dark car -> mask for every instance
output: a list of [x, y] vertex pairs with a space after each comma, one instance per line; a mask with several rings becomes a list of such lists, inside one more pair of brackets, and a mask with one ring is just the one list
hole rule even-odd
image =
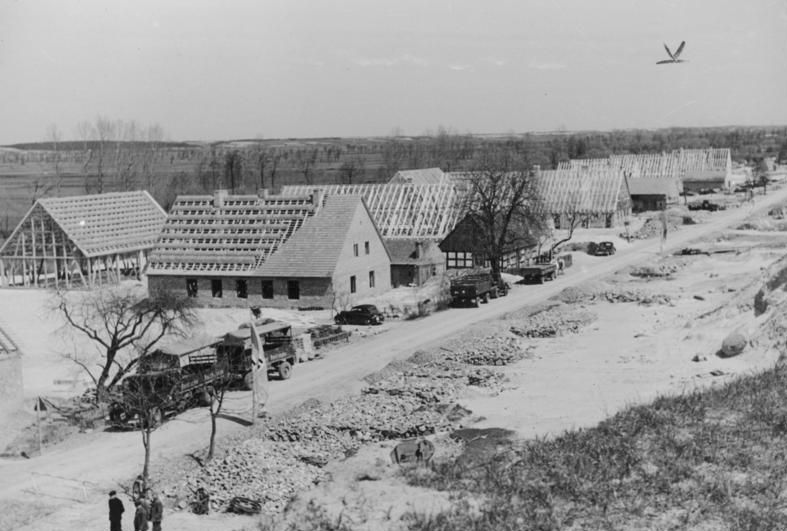
[[350, 309], [338, 313], [334, 319], [336, 324], [359, 324], [363, 325], [382, 324], [384, 317], [382, 313], [378, 310], [376, 306], [369, 304], [355, 306]]
[[599, 243], [594, 243], [590, 245], [588, 250], [590, 255], [599, 256], [604, 256], [615, 255], [616, 249], [613, 242], [608, 241], [604, 241]]

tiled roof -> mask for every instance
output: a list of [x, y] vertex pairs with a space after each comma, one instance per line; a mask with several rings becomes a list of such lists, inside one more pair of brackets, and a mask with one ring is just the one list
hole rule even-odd
[[150, 248], [154, 246], [167, 217], [166, 213], [146, 191], [136, 191], [53, 198], [45, 198], [39, 199], [0, 250], [0, 254], [15, 245], [18, 237], [31, 215], [49, 217], [77, 247], [84, 256], [91, 257], [131, 252]]
[[[391, 265], [425, 265], [443, 261], [444, 257], [436, 242], [429, 240], [423, 241], [419, 241], [407, 239], [389, 239], [384, 241], [391, 257]], [[416, 247], [417, 243], [421, 243], [421, 256], [416, 258]]]
[[423, 169], [403, 170], [399, 171], [391, 178], [390, 183], [430, 184], [439, 184], [443, 182], [444, 178], [444, 172], [439, 168], [425, 168]]
[[312, 192], [298, 196], [281, 195], [277, 196], [235, 195], [217, 194], [202, 196], [179, 196], [174, 203], [155, 249], [149, 259], [148, 274], [173, 274], [248, 273], [256, 269], [296, 232], [301, 225], [321, 207], [322, 195]]
[[318, 188], [328, 195], [361, 195], [382, 237], [390, 238], [440, 239], [453, 228], [460, 216], [461, 195], [458, 189], [448, 181], [441, 184], [399, 184], [395, 183], [377, 184], [302, 186], [283, 186], [282, 193], [288, 194], [302, 194]]
[[333, 276], [345, 240], [356, 212], [360, 208], [365, 209], [361, 196], [340, 195], [326, 197], [324, 205], [317, 214], [303, 224], [297, 232], [278, 248], [255, 272], [255, 276], [266, 276], [317, 277], [321, 278]]

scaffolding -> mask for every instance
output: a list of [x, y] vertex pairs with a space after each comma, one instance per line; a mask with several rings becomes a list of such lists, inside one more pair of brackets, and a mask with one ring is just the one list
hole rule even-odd
[[138, 275], [144, 266], [148, 251], [153, 248], [166, 219], [166, 213], [146, 191], [135, 191], [56, 198], [40, 198], [31, 208], [0, 249], [0, 287], [49, 287], [62, 288], [87, 287], [105, 283], [119, 282], [122, 275]]

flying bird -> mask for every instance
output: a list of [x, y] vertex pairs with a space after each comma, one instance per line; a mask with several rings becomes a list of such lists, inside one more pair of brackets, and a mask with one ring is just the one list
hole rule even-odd
[[669, 60], [665, 60], [659, 61], [655, 64], [663, 64], [678, 63], [687, 62], [679, 58], [683, 50], [685, 45], [685, 41], [683, 40], [673, 55], [668, 46], [664, 43], [664, 47], [670, 58]]

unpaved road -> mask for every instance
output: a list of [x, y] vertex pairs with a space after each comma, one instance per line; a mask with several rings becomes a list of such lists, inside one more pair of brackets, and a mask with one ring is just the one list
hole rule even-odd
[[[311, 397], [328, 400], [360, 389], [362, 377], [383, 367], [392, 360], [405, 358], [417, 349], [431, 346], [481, 320], [490, 319], [546, 299], [570, 285], [603, 276], [623, 267], [647, 261], [659, 253], [658, 239], [640, 241], [611, 257], [599, 258], [597, 263], [582, 270], [576, 267], [568, 270], [567, 274], [550, 283], [536, 286], [516, 286], [507, 297], [495, 300], [477, 309], [454, 309], [434, 314], [424, 319], [402, 322], [381, 333], [328, 352], [327, 357], [296, 366], [291, 380], [284, 382], [271, 382], [271, 400], [266, 410], [274, 414], [283, 412]], [[35, 488], [51, 497], [56, 496], [74, 497], [80, 493], [76, 480], [85, 482], [89, 497], [115, 487], [121, 481], [126, 481], [142, 468], [142, 447], [139, 434], [100, 432], [85, 438], [84, 444], [67, 444], [49, 451], [44, 456], [22, 461], [4, 461], [0, 467], [0, 499], [17, 497], [21, 491]], [[205, 410], [191, 410], [164, 425], [153, 436], [153, 460], [186, 454], [206, 446], [210, 434]], [[715, 214], [709, 221], [695, 226], [684, 226], [680, 231], [670, 234], [665, 251], [678, 249], [699, 238], [709, 239], [712, 234], [737, 223], [754, 213], [787, 201], [787, 187], [758, 198], [754, 208], [747, 206]], [[249, 393], [234, 393], [225, 406], [227, 411], [248, 415]], [[239, 424], [220, 420], [219, 435], [239, 428]]]

